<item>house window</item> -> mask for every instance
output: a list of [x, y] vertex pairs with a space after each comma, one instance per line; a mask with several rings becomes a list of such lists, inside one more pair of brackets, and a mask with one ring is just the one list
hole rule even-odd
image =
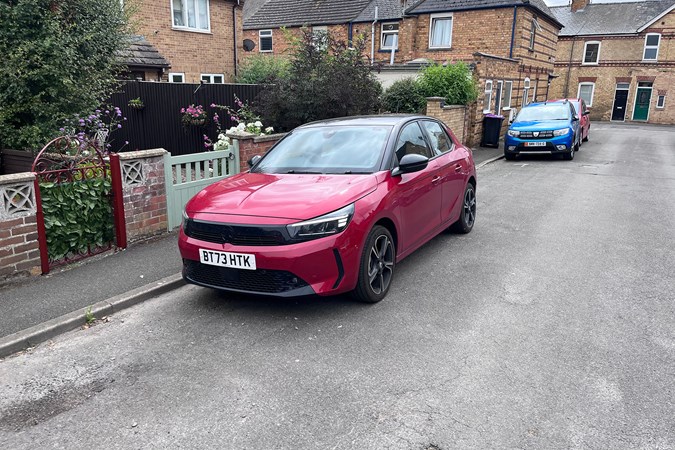
[[312, 32], [314, 44], [318, 49], [323, 50], [327, 49], [328, 43], [328, 30], [327, 26], [312, 26]]
[[502, 107], [504, 109], [509, 109], [511, 106], [512, 89], [513, 83], [512, 81], [506, 81], [504, 84]]
[[273, 45], [272, 30], [259, 30], [259, 52], [273, 52]]
[[170, 73], [169, 72], [168, 77], [169, 82], [174, 83], [184, 83], [185, 81], [185, 74], [183, 73]]
[[583, 64], [594, 65], [598, 64], [599, 60], [600, 42], [586, 42], [585, 44], [584, 51]]
[[529, 102], [529, 101], [530, 79], [526, 77], [524, 80], [523, 87], [523, 95], [521, 105], [522, 107], [526, 106]]
[[201, 74], [200, 78], [204, 83], [217, 84], [223, 84], [224, 82], [224, 75], [222, 74]]
[[593, 97], [594, 93], [594, 89], [595, 83], [589, 82], [583, 82], [579, 83], [578, 92], [578, 98], [582, 99], [586, 102], [587, 106], [592, 106]]
[[173, 26], [176, 28], [199, 31], [210, 31], [209, 10], [209, 0], [172, 0], [171, 4], [173, 20]]
[[646, 35], [645, 39], [645, 43], [643, 56], [643, 60], [648, 61], [657, 61], [658, 55], [660, 40], [661, 35], [657, 33], [651, 33]]
[[398, 49], [398, 41], [399, 23], [383, 23], [382, 26], [381, 37], [381, 41], [380, 48], [384, 50]]
[[430, 21], [430, 25], [429, 48], [450, 48], [452, 43], [452, 15], [432, 15]]
[[503, 81], [496, 81], [497, 84], [495, 92], [495, 114], [499, 114], [500, 113], [502, 98], [503, 85]]
[[532, 98], [532, 102], [536, 102], [537, 88], [538, 80], [535, 80], [534, 85], [532, 91], [533, 91]]
[[656, 108], [661, 109], [663, 109], [665, 106], [665, 94], [663, 95], [658, 95], [656, 104]]
[[483, 110], [484, 113], [490, 112], [491, 103], [492, 99], [492, 92], [493, 82], [490, 80], [486, 80], [485, 85], [484, 107]]
[[530, 36], [529, 43], [529, 47], [528, 47], [530, 50], [534, 50], [535, 41], [536, 35], [536, 30], [540, 28], [538, 23], [536, 19], [532, 19], [531, 23]]

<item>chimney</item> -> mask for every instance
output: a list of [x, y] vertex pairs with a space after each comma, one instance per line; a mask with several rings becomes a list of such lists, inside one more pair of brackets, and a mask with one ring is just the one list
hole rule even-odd
[[571, 12], [575, 12], [579, 10], [583, 10], [590, 2], [590, 0], [571, 0]]

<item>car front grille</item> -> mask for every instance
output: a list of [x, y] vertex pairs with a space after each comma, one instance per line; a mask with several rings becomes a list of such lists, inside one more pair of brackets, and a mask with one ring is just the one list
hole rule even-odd
[[221, 267], [204, 264], [196, 261], [184, 259], [184, 275], [190, 281], [212, 287], [257, 293], [278, 294], [309, 286], [306, 282], [289, 271], [273, 270], [247, 270]]
[[[548, 139], [553, 137], [553, 131], [548, 130], [550, 131], [541, 131], [537, 132], [525, 131], [520, 132], [519, 138], [523, 139]], [[536, 137], [535, 135], [536, 132]]]
[[254, 226], [220, 223], [206, 222], [188, 219], [184, 231], [188, 237], [204, 241], [221, 244], [228, 243], [239, 246], [270, 246], [283, 245], [287, 244], [287, 234], [284, 226]]

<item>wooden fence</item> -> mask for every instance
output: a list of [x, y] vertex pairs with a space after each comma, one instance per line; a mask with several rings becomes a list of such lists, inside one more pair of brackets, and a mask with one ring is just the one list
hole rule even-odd
[[[185, 108], [192, 104], [204, 106], [210, 119], [216, 111], [223, 120], [222, 124], [225, 129], [235, 125], [223, 111], [210, 107], [211, 103], [235, 107], [234, 98], [235, 94], [241, 101], [253, 103], [264, 86], [256, 85], [230, 84], [207, 84], [165, 83], [131, 81], [123, 84], [118, 92], [112, 95], [108, 103], [121, 108], [123, 115], [127, 118], [121, 129], [115, 131], [111, 136], [112, 151], [132, 151], [153, 148], [164, 148], [173, 155], [179, 155], [196, 153], [205, 151], [203, 135], [207, 135], [212, 139], [216, 139], [216, 127], [212, 120], [204, 127], [182, 126], [180, 108]], [[144, 106], [144, 109], [134, 109], [128, 106], [129, 100], [140, 98]]]

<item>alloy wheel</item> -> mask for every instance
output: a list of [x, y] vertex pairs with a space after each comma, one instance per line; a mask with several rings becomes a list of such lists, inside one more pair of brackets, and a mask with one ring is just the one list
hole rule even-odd
[[466, 190], [464, 200], [463, 209], [463, 213], [465, 220], [465, 222], [468, 227], [472, 227], [475, 221], [476, 213], [476, 201], [475, 192], [472, 188]]
[[387, 290], [393, 276], [394, 258], [393, 246], [391, 241], [388, 236], [382, 234], [375, 239], [369, 255], [368, 268], [368, 276], [370, 286], [374, 294], [379, 294]]

